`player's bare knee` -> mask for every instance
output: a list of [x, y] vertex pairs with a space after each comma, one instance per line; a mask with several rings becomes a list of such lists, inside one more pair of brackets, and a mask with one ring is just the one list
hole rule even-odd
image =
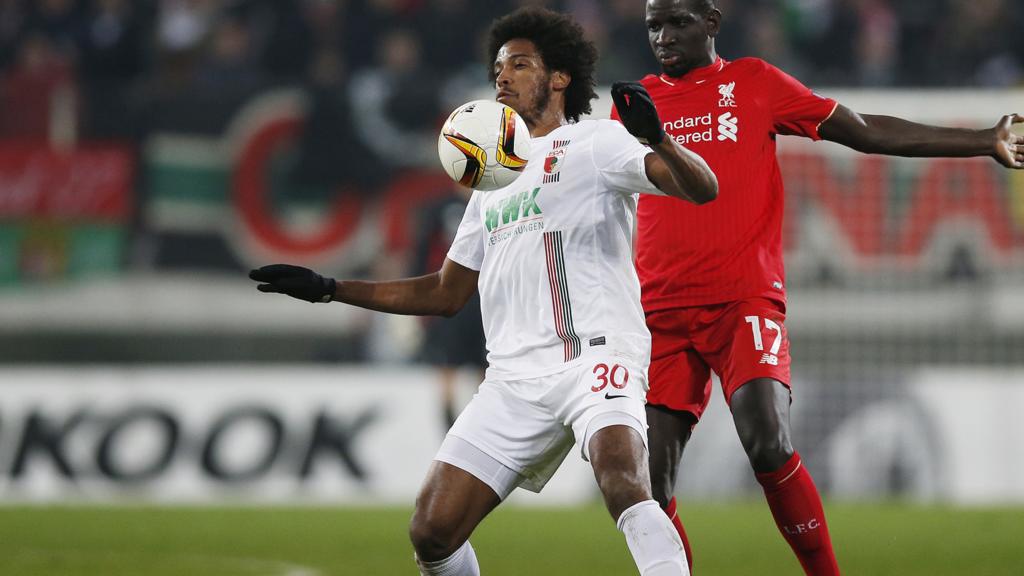
[[409, 528], [409, 538], [419, 559], [426, 561], [436, 561], [446, 558], [452, 554], [463, 542], [457, 542], [454, 527], [455, 522], [449, 519], [423, 513], [418, 509], [411, 520]]
[[599, 486], [604, 494], [615, 494], [624, 491], [634, 491], [648, 489], [645, 475], [636, 470], [611, 468], [597, 471], [596, 474]]
[[751, 438], [749, 442], [743, 442], [749, 461], [756, 472], [770, 472], [776, 470], [782, 466], [792, 457], [794, 450], [790, 442], [785, 437], [773, 436]]
[[416, 499], [416, 507], [409, 526], [409, 536], [418, 557], [426, 561], [434, 561], [443, 559], [450, 555], [458, 546], [454, 544], [456, 529], [460, 521], [457, 511], [445, 506], [434, 497], [436, 493], [431, 488], [432, 484], [428, 483]]
[[626, 509], [639, 502], [651, 499], [650, 487], [646, 475], [636, 470], [620, 469], [606, 469], [597, 473], [596, 477], [607, 507], [613, 518], [617, 518]]

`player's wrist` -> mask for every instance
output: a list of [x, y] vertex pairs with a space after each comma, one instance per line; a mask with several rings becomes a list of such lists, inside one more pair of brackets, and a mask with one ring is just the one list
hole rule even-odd
[[982, 137], [984, 144], [983, 153], [975, 155], [983, 156], [987, 156], [1001, 163], [1005, 163], [1007, 156], [1012, 156], [1011, 148], [1007, 147], [1005, 140], [1005, 136], [1001, 133], [998, 127], [993, 127], [982, 131]]
[[343, 282], [329, 277], [325, 277], [325, 294], [322, 300], [325, 303], [329, 303], [337, 299], [338, 291], [339, 287]]
[[664, 130], [660, 125], [660, 121], [655, 118], [655, 128], [649, 131], [648, 135], [645, 136], [649, 146], [659, 146], [666, 142], [666, 134]]
[[673, 148], [673, 143], [672, 139], [666, 137], [666, 133], [662, 131], [654, 138], [649, 138], [646, 144], [653, 150], [657, 152], [662, 152], [669, 153]]

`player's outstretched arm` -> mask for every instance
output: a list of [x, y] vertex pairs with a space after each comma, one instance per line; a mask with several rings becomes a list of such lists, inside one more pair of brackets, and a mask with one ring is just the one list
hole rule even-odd
[[1024, 122], [1024, 116], [1013, 114], [1003, 116], [993, 128], [979, 130], [933, 126], [915, 123], [897, 117], [861, 114], [839, 105], [831, 117], [820, 126], [819, 134], [822, 138], [842, 144], [861, 152], [911, 157], [961, 157], [990, 156], [1007, 168], [1024, 169], [1024, 137], [1012, 132], [1012, 125]]
[[645, 157], [645, 169], [649, 180], [667, 195], [701, 204], [711, 201], [717, 197], [718, 187], [717, 178], [701, 156], [683, 147], [672, 139], [667, 138], [653, 101], [643, 86], [635, 82], [615, 82], [611, 91], [614, 103], [624, 127], [642, 143], [649, 146], [654, 153]]
[[433, 315], [452, 316], [460, 310], [476, 290], [478, 272], [446, 259], [440, 271], [420, 277], [378, 282], [349, 280], [336, 280], [324, 277], [307, 268], [285, 264], [273, 264], [250, 271], [249, 278], [261, 283], [256, 287], [260, 292], [285, 294], [312, 303], [337, 301], [381, 312], [410, 315]]
[[665, 138], [661, 143], [651, 146], [654, 154], [648, 154], [645, 159], [645, 169], [649, 180], [662, 191], [671, 196], [692, 202], [699, 205], [712, 201], [717, 197], [718, 191], [717, 177], [701, 156], [685, 148], [670, 138]]

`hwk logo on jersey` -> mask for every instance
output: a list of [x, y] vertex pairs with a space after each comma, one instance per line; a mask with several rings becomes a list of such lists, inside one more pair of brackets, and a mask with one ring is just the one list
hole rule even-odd
[[734, 142], [738, 141], [737, 135], [738, 133], [738, 117], [734, 117], [731, 112], [726, 112], [717, 117], [718, 125], [718, 133], [717, 138], [719, 141], [730, 140]]
[[727, 84], [722, 84], [717, 87], [721, 98], [718, 103], [718, 107], [736, 107], [735, 97], [733, 93], [735, 88], [735, 81]]
[[485, 224], [488, 232], [492, 232], [499, 227], [516, 222], [522, 218], [526, 218], [532, 215], [541, 215], [542, 211], [537, 203], [537, 196], [541, 187], [537, 187], [530, 191], [525, 191], [505, 197], [487, 207], [485, 215]]
[[558, 182], [560, 177], [559, 172], [564, 161], [565, 152], [565, 147], [569, 144], [569, 140], [555, 140], [553, 143], [553, 150], [546, 156], [544, 164], [544, 170], [543, 183], [547, 183]]

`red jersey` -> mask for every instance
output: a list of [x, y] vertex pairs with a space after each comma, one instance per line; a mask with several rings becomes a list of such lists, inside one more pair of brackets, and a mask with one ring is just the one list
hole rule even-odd
[[[838, 103], [818, 95], [787, 74], [758, 58], [745, 58], [730, 62], [721, 58], [680, 78], [650, 75], [641, 80], [655, 102], [667, 135], [703, 157], [718, 178], [719, 198], [701, 207], [664, 196], [641, 195], [638, 208], [637, 269], [641, 283], [643, 307], [646, 312], [668, 308], [706, 305], [753, 297], [765, 297], [785, 302], [783, 255], [782, 251], [783, 185], [776, 157], [776, 136], [793, 134], [819, 140], [818, 126], [832, 114]], [[620, 119], [613, 107], [612, 118]]]

